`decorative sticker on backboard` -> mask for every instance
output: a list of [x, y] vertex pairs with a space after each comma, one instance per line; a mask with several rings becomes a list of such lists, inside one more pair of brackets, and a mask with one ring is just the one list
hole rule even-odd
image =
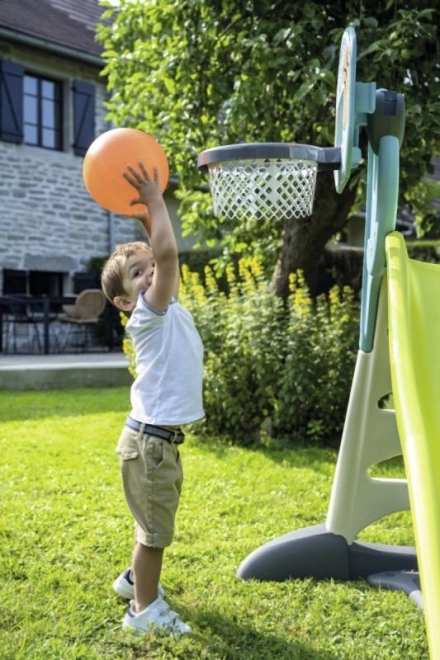
[[337, 192], [341, 193], [349, 179], [351, 170], [355, 119], [355, 97], [356, 75], [356, 36], [354, 28], [349, 27], [344, 32], [341, 44], [339, 60], [336, 99], [335, 146], [341, 148], [341, 168], [334, 172], [335, 183]]

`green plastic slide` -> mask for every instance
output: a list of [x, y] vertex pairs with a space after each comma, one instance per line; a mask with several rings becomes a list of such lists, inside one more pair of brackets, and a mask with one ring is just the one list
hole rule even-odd
[[409, 259], [403, 236], [396, 232], [387, 235], [385, 244], [388, 280], [388, 313], [391, 378], [397, 425], [406, 469], [423, 598], [430, 657], [436, 660], [440, 660], [440, 266]]

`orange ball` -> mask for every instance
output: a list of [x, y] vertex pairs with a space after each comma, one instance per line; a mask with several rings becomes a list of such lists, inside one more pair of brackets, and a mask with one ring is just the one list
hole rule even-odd
[[138, 192], [123, 178], [122, 173], [129, 164], [138, 169], [138, 162], [143, 161], [149, 174], [153, 179], [155, 167], [158, 171], [158, 179], [161, 190], [165, 190], [169, 176], [169, 167], [165, 153], [153, 137], [142, 131], [130, 128], [116, 128], [108, 131], [96, 138], [89, 148], [84, 158], [83, 167], [83, 179], [87, 190], [96, 203], [104, 208], [115, 213], [125, 215], [131, 215], [146, 210], [143, 205], [130, 206], [130, 201], [137, 198]]

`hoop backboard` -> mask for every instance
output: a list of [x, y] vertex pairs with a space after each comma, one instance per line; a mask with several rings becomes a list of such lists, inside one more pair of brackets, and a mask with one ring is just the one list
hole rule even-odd
[[355, 29], [349, 26], [344, 32], [341, 44], [338, 71], [336, 98], [335, 145], [341, 149], [341, 164], [340, 169], [334, 172], [335, 185], [338, 193], [342, 192], [350, 176], [352, 161], [353, 145], [355, 125], [355, 99], [357, 46]]

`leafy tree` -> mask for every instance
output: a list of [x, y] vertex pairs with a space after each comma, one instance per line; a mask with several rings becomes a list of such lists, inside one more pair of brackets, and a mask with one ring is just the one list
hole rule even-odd
[[335, 193], [332, 173], [319, 173], [313, 215], [304, 221], [285, 217], [284, 226], [248, 218], [230, 228], [227, 219], [213, 218], [210, 196], [206, 194], [206, 180], [197, 170], [197, 155], [205, 149], [224, 144], [274, 141], [307, 143], [325, 147], [333, 145], [336, 84], [340, 42], [346, 25], [356, 27], [358, 46], [357, 81], [376, 81], [378, 87], [405, 93], [407, 111], [406, 134], [401, 153], [401, 203], [419, 210], [417, 187], [440, 148], [439, 0], [384, 1], [354, 0], [303, 3], [279, 0], [101, 0], [106, 10], [99, 37], [105, 48], [106, 71], [112, 96], [108, 108], [115, 125], [141, 127], [154, 135], [162, 144], [180, 181], [181, 214], [185, 232], [202, 233], [209, 240], [221, 240], [227, 257], [232, 251], [262, 253], [272, 270], [275, 290], [285, 297], [289, 272], [301, 269], [313, 292], [319, 259], [328, 240], [344, 227], [354, 203], [365, 198], [365, 174], [361, 167], [354, 173], [342, 195]]

